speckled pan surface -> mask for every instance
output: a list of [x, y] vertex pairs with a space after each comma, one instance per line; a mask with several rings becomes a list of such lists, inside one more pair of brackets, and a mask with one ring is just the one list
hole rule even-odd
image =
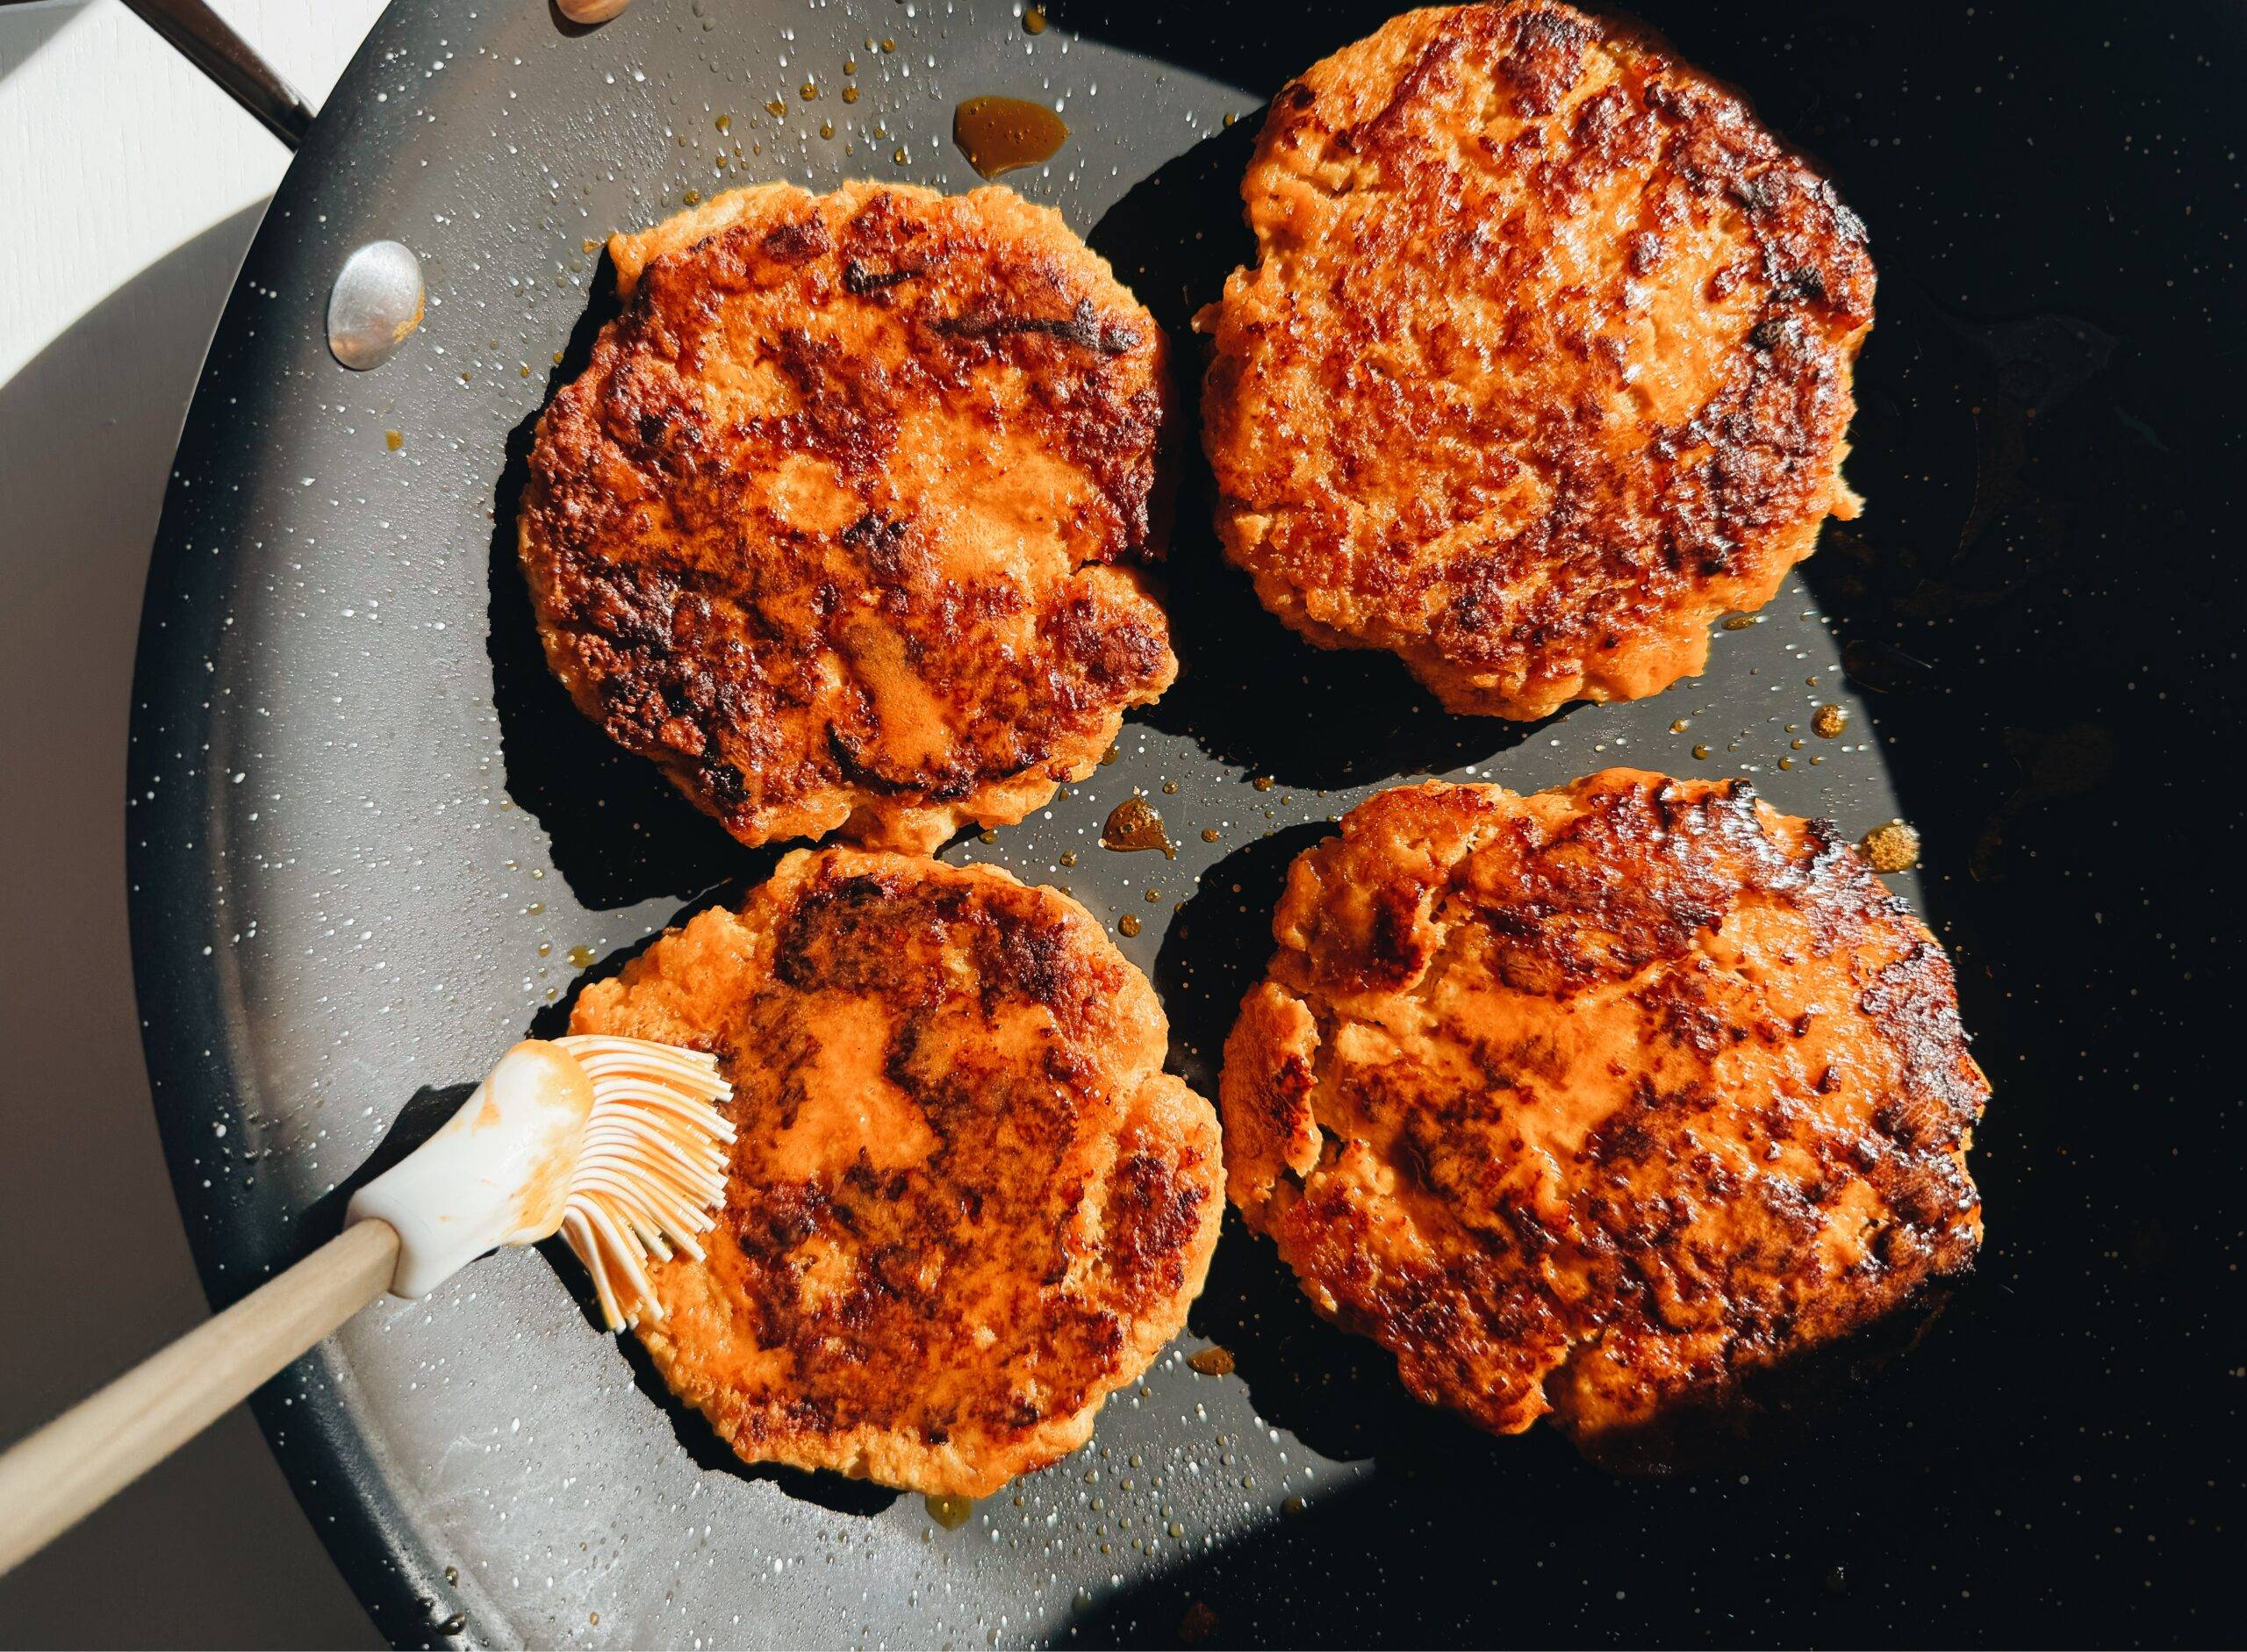
[[[743, 1470], [586, 1312], [566, 1261], [502, 1254], [426, 1303], [376, 1309], [270, 1388], [259, 1411], [314, 1520], [393, 1640], [591, 1644], [1774, 1640], [1836, 1641], [2221, 1638], [2241, 1433], [2237, 1088], [2220, 1060], [2232, 818], [2203, 796], [2233, 696], [2236, 442], [2223, 381], [2240, 363], [2236, 12], [2172, 7], [2152, 31], [2096, 10], [1987, 6], [1935, 28], [1890, 8], [1656, 8], [1676, 44], [1824, 160], [1870, 226], [1884, 281], [1849, 476], [1871, 502], [1751, 625], [1719, 632], [1708, 675], [1638, 706], [1577, 709], [1533, 729], [1444, 716], [1389, 658], [1312, 653], [1269, 621], [1216, 556], [1199, 466], [1188, 470], [1170, 576], [1184, 678], [1126, 727], [1115, 761], [1023, 825], [946, 850], [1072, 889], [1158, 982], [1181, 1068], [1202, 1089], [1239, 993], [1266, 960], [1269, 909], [1288, 859], [1368, 790], [1430, 772], [1533, 789], [1613, 763], [1750, 777], [1778, 807], [1864, 830], [1900, 814], [1926, 837], [1922, 909], [1958, 954], [1966, 1016], [1998, 1092], [1976, 1156], [1991, 1233], [1978, 1279], [1855, 1400], [1771, 1461], [1719, 1476], [1614, 1481], [1545, 1434], [1496, 1441], [1411, 1405], [1378, 1356], [1314, 1322], [1264, 1246], [1230, 1227], [1189, 1334], [1104, 1413], [1093, 1446], [942, 1528], [917, 1500], [825, 1479]], [[179, 1192], [214, 1296], [228, 1299], [331, 1231], [345, 1187], [399, 1124], [524, 1033], [557, 1028], [574, 985], [765, 866], [581, 722], [542, 669], [512, 543], [530, 420], [610, 310], [592, 244], [735, 181], [973, 183], [948, 134], [958, 98], [1004, 92], [1058, 103], [1074, 135], [1052, 163], [1008, 179], [1088, 235], [1198, 363], [1182, 322], [1242, 254], [1236, 186], [1260, 103], [1290, 72], [1375, 24], [1378, 7], [1055, 7], [1035, 34], [1007, 4], [648, 0], [589, 32], [525, 0], [398, 0], [334, 94], [253, 247], [187, 426], [150, 583], [136, 696], [129, 870], [147, 1048]], [[342, 256], [377, 235], [420, 253], [431, 302], [421, 332], [378, 372], [351, 376], [325, 354], [320, 311]], [[1109, 809], [1137, 791], [1163, 813], [1177, 857], [1098, 847]], [[1238, 1369], [1203, 1376], [1183, 1356], [1214, 1340]], [[1838, 738], [1813, 732], [1821, 705], [1849, 711]]]

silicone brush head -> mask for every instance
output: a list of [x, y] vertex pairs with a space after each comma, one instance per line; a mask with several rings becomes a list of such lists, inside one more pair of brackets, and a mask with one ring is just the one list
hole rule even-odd
[[727, 1146], [735, 1139], [735, 1129], [720, 1109], [732, 1095], [712, 1056], [658, 1043], [615, 1036], [572, 1035], [556, 1040], [591, 1080], [594, 1101], [565, 1197], [559, 1231], [590, 1274], [609, 1327], [618, 1331], [664, 1312], [647, 1272], [648, 1259], [667, 1260], [678, 1250], [703, 1261], [698, 1236], [711, 1230], [726, 1188]]
[[732, 1095], [711, 1056], [658, 1043], [611, 1036], [571, 1036], [551, 1041], [528, 1040], [511, 1048], [448, 1123], [406, 1160], [362, 1189], [350, 1203], [349, 1221], [379, 1217], [398, 1232], [401, 1253], [391, 1289], [404, 1297], [421, 1296], [466, 1263], [499, 1245], [532, 1245], [559, 1232], [586, 1268], [611, 1330], [663, 1317], [648, 1268], [682, 1251], [698, 1259], [724, 1191], [733, 1126], [721, 1110]]

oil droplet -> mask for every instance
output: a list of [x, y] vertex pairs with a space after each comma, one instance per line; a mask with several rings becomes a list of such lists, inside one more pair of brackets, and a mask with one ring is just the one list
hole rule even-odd
[[845, 85], [842, 93], [842, 99], [847, 104], [853, 104], [858, 102], [860, 95], [860, 89], [855, 85]]
[[1127, 937], [1138, 936], [1141, 931], [1143, 926], [1138, 915], [1127, 913], [1118, 920], [1118, 930]]
[[1690, 720], [1683, 718], [1680, 718], [1674, 721], [1669, 726], [1669, 732], [1676, 734], [1685, 732], [1690, 726]]
[[1705, 743], [1698, 743], [1692, 747], [1692, 756], [1698, 759], [1705, 759], [1710, 756], [1711, 747]]
[[1831, 739], [1838, 737], [1848, 727], [1849, 717], [1849, 710], [1841, 705], [1829, 703], [1818, 707], [1813, 716], [1812, 724], [1813, 732], [1822, 738]]
[[819, 88], [815, 81], [807, 80], [800, 89], [800, 95], [804, 101], [814, 101], [819, 96]]
[[1022, 20], [1023, 29], [1028, 34], [1036, 35], [1045, 32], [1048, 21], [1044, 7], [1031, 4], [1024, 10]]
[[1915, 829], [1898, 819], [1870, 830], [1861, 841], [1860, 848], [1877, 872], [1886, 873], [1907, 871], [1918, 865], [1921, 844]]
[[549, 956], [552, 951], [551, 944], [542, 942], [536, 947], [536, 956], [542, 958]]
[[1078, 863], [1078, 858], [1075, 851], [1066, 851], [1059, 857], [1059, 864], [1064, 867], [1074, 867]]
[[1109, 815], [1102, 830], [1101, 845], [1111, 851], [1128, 851], [1160, 849], [1168, 859], [1176, 858], [1175, 845], [1169, 840], [1161, 815], [1143, 797], [1134, 796], [1118, 804]]
[[1150, 887], [1145, 893], [1145, 898], [1149, 904], [1159, 904], [1164, 898], [1160, 890]]
[[690, 188], [683, 191], [682, 199], [685, 205], [692, 206], [699, 204], [701, 198], [699, 190]]
[[457, 1586], [460, 1574], [456, 1566], [449, 1565], [444, 1569], [444, 1577], [448, 1585]]
[[581, 241], [581, 252], [585, 255], [593, 255], [600, 243], [592, 239], [585, 239]]
[[1232, 1374], [1236, 1368], [1235, 1357], [1229, 1350], [1220, 1346], [1213, 1345], [1188, 1356], [1187, 1363], [1193, 1370], [1203, 1375], [1222, 1376]]
[[1167, 780], [1162, 783], [1161, 791], [1166, 794], [1175, 794], [1179, 789], [1178, 783], [1174, 780]]
[[1739, 631], [1749, 628], [1761, 622], [1756, 616], [1746, 614], [1735, 614], [1726, 619], [1723, 622], [1723, 628], [1728, 631]]
[[896, 41], [892, 38], [885, 38], [880, 41], [879, 49], [886, 54], [894, 53], [897, 48]]
[[385, 446], [388, 450], [395, 452], [402, 449], [404, 439], [402, 432], [395, 429], [385, 431], [384, 437]]
[[545, 904], [541, 901], [533, 901], [525, 909], [527, 914], [534, 916], [541, 914], [545, 910]]
[[1214, 844], [1220, 840], [1220, 831], [1215, 828], [1204, 828], [1200, 834], [1203, 842]]
[[824, 139], [832, 139], [835, 134], [835, 127], [831, 120], [822, 120], [820, 129], [820, 135]]
[[1260, 775], [1253, 779], [1251, 782], [1253, 788], [1260, 792], [1269, 792], [1275, 783], [1271, 775]]
[[930, 1516], [939, 1526], [947, 1530], [957, 1530], [966, 1524], [973, 1513], [974, 1501], [971, 1498], [956, 1495], [929, 1494], [923, 1497], [924, 1505]]
[[[721, 133], [729, 133], [732, 122], [729, 115], [719, 115], [714, 121], [715, 130]], [[586, 250], [590, 250], [589, 243]]]
[[573, 945], [568, 951], [567, 956], [571, 966], [580, 970], [589, 968], [597, 961], [598, 954], [592, 946], [581, 944]]
[[765, 107], [768, 112], [777, 118], [785, 116], [786, 110], [786, 104], [778, 97], [767, 102]]
[[907, 163], [908, 158], [908, 150], [904, 147], [901, 146], [893, 152], [893, 161], [900, 165]]
[[952, 134], [955, 144], [980, 176], [991, 179], [1014, 169], [1043, 162], [1057, 153], [1069, 137], [1069, 128], [1058, 114], [1038, 104], [998, 95], [967, 98], [955, 108]]
[[986, 844], [995, 844], [997, 840], [996, 830], [986, 828], [978, 833], [978, 841]]

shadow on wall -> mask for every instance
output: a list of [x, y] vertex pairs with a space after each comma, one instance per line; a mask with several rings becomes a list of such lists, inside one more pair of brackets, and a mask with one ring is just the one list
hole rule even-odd
[[[178, 1223], [149, 1100], [133, 1005], [123, 880], [125, 760], [132, 674], [145, 572], [178, 430], [217, 315], [263, 209], [261, 202], [190, 240], [94, 307], [0, 389], [0, 613], [8, 616], [0, 691], [15, 712], [0, 722], [0, 862], [10, 869], [9, 898], [0, 903], [0, 944], [16, 965], [0, 997], [0, 1040], [10, 1052], [4, 1153], [0, 1153], [0, 1242], [14, 1260], [0, 1302], [11, 1324], [67, 1326], [70, 1334], [42, 1339], [39, 1358], [0, 1360], [0, 1440], [18, 1435], [203, 1318], [205, 1299]], [[236, 1412], [0, 1586], [0, 1624], [11, 1644], [169, 1644], [190, 1624], [247, 1644], [373, 1644], [369, 1625], [327, 1560], [246, 1414]], [[138, 1220], [87, 1222], [89, 1189]], [[118, 1555], [134, 1555], [136, 1588], [115, 1588]], [[36, 14], [59, 28], [70, 11]]]
[[[0, 10], [0, 83], [29, 64], [52, 39], [85, 10], [83, 0], [68, 0], [62, 4], [17, 5]], [[252, 223], [262, 210], [262, 205], [254, 210]]]

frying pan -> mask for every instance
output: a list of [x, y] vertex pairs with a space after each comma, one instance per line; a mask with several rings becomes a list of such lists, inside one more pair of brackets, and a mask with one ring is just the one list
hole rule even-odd
[[[1185, 676], [1126, 727], [1114, 762], [1023, 824], [945, 850], [1063, 886], [1111, 923], [1165, 995], [1177, 1067], [1205, 1091], [1287, 861], [1368, 790], [1431, 772], [1535, 789], [1619, 761], [1691, 774], [1746, 773], [1777, 806], [1863, 830], [1903, 816], [1927, 845], [1910, 893], [1957, 958], [1965, 1017], [1998, 1090], [1975, 1153], [1991, 1235], [1978, 1274], [1903, 1354], [1752, 1467], [1648, 1480], [1611, 1478], [1546, 1433], [1495, 1440], [1410, 1402], [1379, 1354], [1317, 1323], [1261, 1241], [1229, 1229], [1187, 1338], [1104, 1411], [1093, 1445], [943, 1527], [915, 1497], [736, 1463], [625, 1345], [593, 1333], [573, 1276], [536, 1253], [495, 1258], [436, 1299], [368, 1314], [264, 1392], [257, 1411], [311, 1517], [384, 1633], [398, 1642], [715, 1643], [2215, 1641], [2236, 1635], [2242, 1394], [2240, 1094], [2228, 1048], [2236, 821], [2216, 779], [2236, 738], [2241, 119], [2247, 13], [2183, 3], [2150, 16], [2005, 1], [1935, 18], [1877, 5], [1662, 7], [1650, 21], [1822, 161], [1870, 226], [1883, 281], [1849, 470], [1870, 503], [1752, 623], [1718, 630], [1708, 673], [1640, 705], [1578, 708], [1533, 728], [1446, 716], [1386, 657], [1314, 653], [1278, 628], [1217, 559], [1190, 458], [1169, 576]], [[579, 984], [766, 868], [580, 721], [542, 669], [511, 546], [531, 421], [612, 311], [597, 241], [736, 181], [974, 183], [947, 137], [956, 100], [996, 91], [1058, 104], [1074, 134], [1055, 160], [1007, 181], [1063, 212], [1152, 306], [1195, 370], [1187, 318], [1244, 253], [1236, 190], [1262, 101], [1289, 75], [1379, 21], [1368, 6], [1052, 5], [1048, 28], [970, 0], [648, 0], [591, 32], [524, 0], [397, 0], [315, 122], [246, 260], [185, 427], [146, 598], [132, 742], [128, 872], [147, 1050], [176, 1184], [213, 1300], [228, 1300], [325, 1235], [354, 1176], [511, 1038], [558, 1027]], [[426, 268], [427, 320], [386, 367], [353, 376], [326, 354], [321, 311], [344, 255], [378, 236], [406, 241]], [[1168, 819], [1177, 858], [1095, 847], [1107, 810], [1141, 790]], [[1203, 1376], [1181, 1355], [1216, 1341], [1238, 1369]], [[1809, 734], [1823, 703], [1851, 712], [1841, 739]]]

